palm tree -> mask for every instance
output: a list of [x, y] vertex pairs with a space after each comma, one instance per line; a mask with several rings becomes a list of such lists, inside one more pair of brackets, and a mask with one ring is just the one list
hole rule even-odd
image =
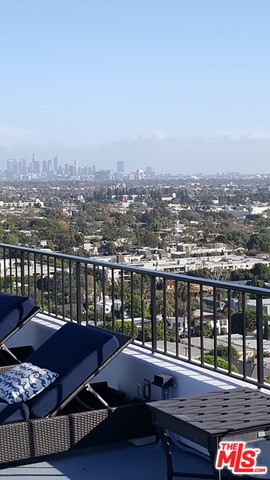
[[[198, 294], [194, 284], [193, 284], [186, 282], [179, 282], [177, 292], [178, 297], [180, 302], [179, 309], [179, 315], [183, 315], [183, 329], [185, 332], [186, 328], [186, 319], [188, 315], [188, 302], [189, 304], [190, 316], [191, 314], [191, 317], [194, 310], [195, 310], [198, 305], [197, 298], [196, 300], [197, 294]], [[189, 298], [189, 303], [188, 300], [188, 296]]]
[[174, 295], [170, 292], [166, 293], [165, 305], [164, 302], [164, 298], [163, 291], [159, 291], [157, 294], [156, 299], [156, 309], [157, 313], [161, 314], [164, 320], [165, 320], [165, 314], [166, 312], [166, 317], [174, 316], [175, 314], [175, 304]]

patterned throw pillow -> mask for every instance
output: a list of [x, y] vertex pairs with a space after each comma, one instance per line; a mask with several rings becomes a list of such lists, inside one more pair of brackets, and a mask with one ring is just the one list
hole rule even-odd
[[13, 367], [2, 374], [0, 374], [0, 398], [6, 401], [10, 404], [27, 401], [39, 393], [52, 383], [58, 376], [58, 374], [47, 369], [38, 367], [29, 363], [23, 363]]

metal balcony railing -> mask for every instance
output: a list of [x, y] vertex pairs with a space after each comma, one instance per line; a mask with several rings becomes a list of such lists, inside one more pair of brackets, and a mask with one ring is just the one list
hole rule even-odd
[[0, 244], [0, 279], [1, 291], [30, 296], [44, 313], [55, 317], [124, 332], [133, 336], [135, 342], [147, 349], [241, 379], [261, 387], [269, 388], [270, 369], [267, 365], [267, 358], [270, 354], [270, 341], [268, 341], [268, 320], [263, 311], [268, 307], [264, 303], [270, 296], [270, 290], [232, 283], [223, 282], [141, 268], [119, 263], [115, 263], [4, 244]]

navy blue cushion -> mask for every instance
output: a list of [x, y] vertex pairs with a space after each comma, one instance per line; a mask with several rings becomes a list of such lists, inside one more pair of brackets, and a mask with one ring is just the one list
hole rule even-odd
[[29, 418], [29, 410], [26, 404], [22, 403], [13, 404], [11, 405], [4, 402], [0, 402], [0, 425], [23, 421]]
[[59, 374], [58, 378], [42, 392], [32, 399], [27, 402], [32, 416], [37, 417], [44, 417], [57, 408], [69, 395], [75, 391], [77, 387], [84, 383], [93, 372], [116, 351], [119, 346], [118, 340], [112, 335], [103, 330], [99, 330], [69, 322], [62, 327], [54, 334], [31, 355], [25, 360], [37, 366], [46, 368]]
[[11, 332], [18, 326], [22, 323], [32, 310], [35, 305], [32, 299], [28, 298], [28, 297], [5, 293], [1, 292], [0, 295], [0, 341], [3, 341], [6, 337]]

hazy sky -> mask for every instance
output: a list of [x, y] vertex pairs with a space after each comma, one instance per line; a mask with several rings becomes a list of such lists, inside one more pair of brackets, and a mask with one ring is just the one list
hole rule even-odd
[[7, 158], [31, 158], [33, 151], [39, 161], [51, 158], [57, 154], [62, 164], [78, 160], [80, 166], [96, 164], [98, 169], [116, 169], [117, 160], [124, 160], [126, 172], [152, 165], [154, 171], [180, 173], [237, 171], [270, 173], [270, 64], [269, 60], [270, 40], [270, 0], [0, 0], [1, 27], [0, 32], [0, 166], [5, 167]]

